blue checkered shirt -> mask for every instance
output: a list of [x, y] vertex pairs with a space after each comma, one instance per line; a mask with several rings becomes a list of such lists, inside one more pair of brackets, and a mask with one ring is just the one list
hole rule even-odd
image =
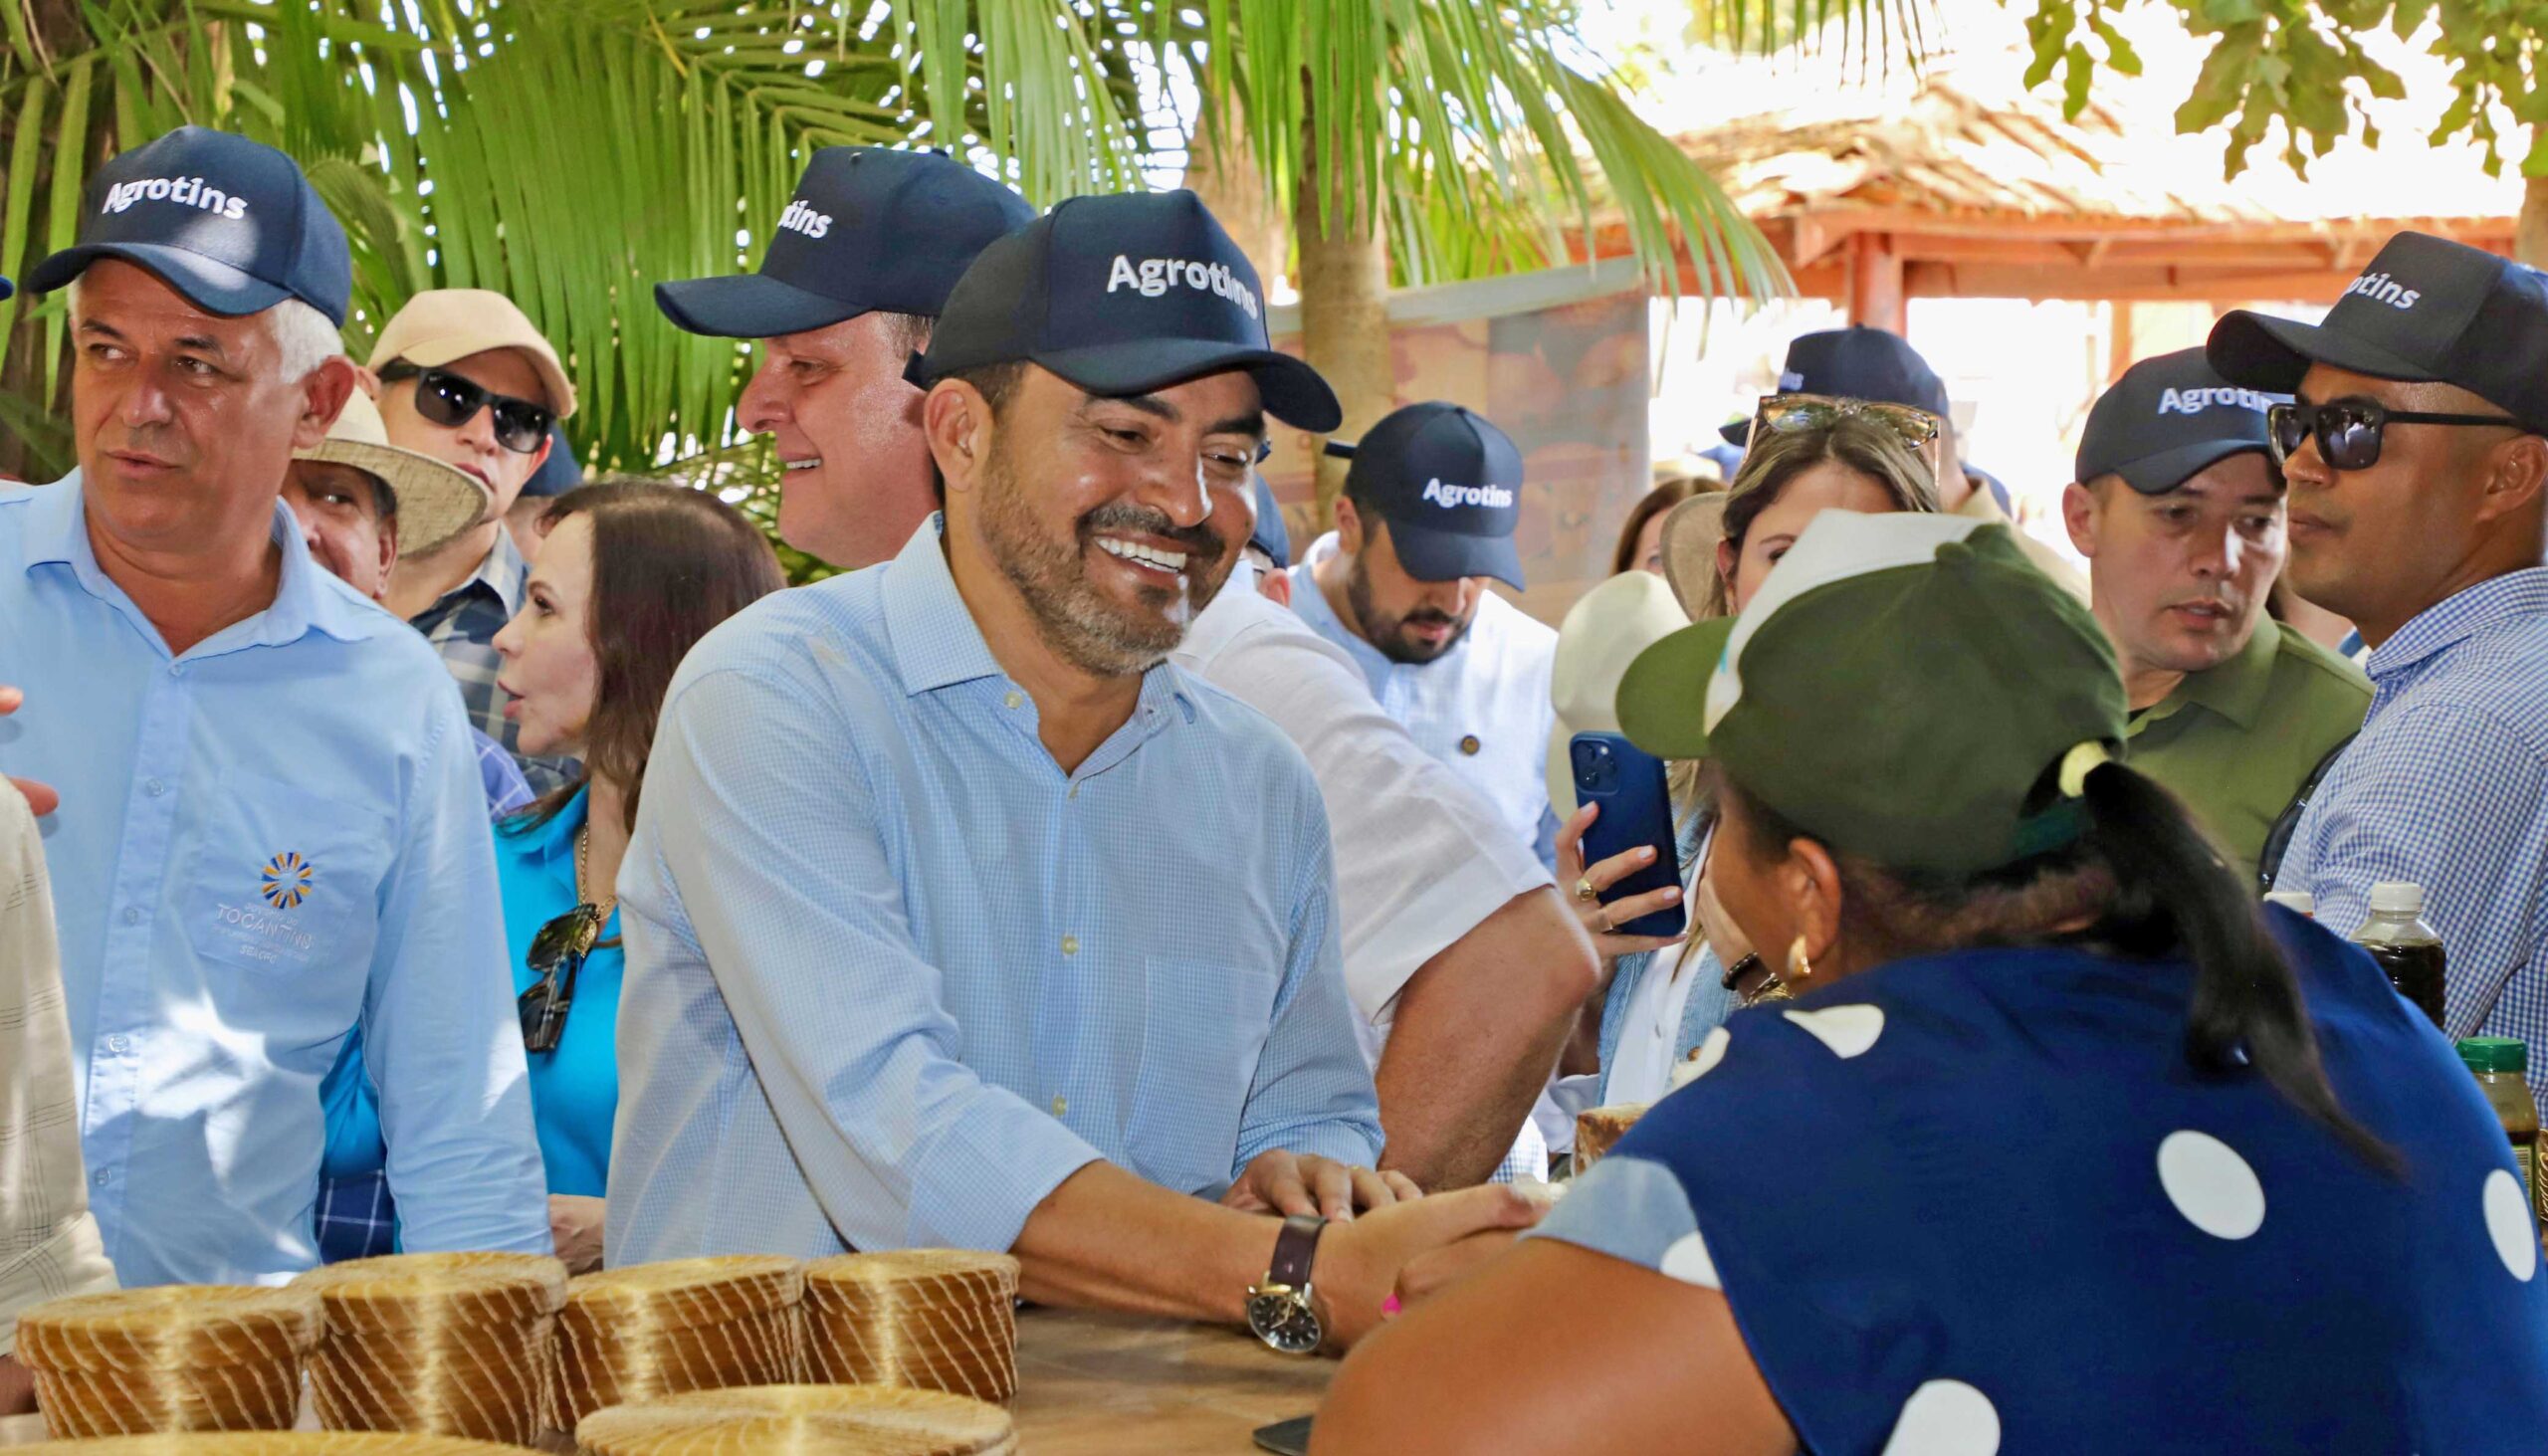
[[[2548, 1048], [2548, 569], [2528, 569], [2485, 581], [2427, 609], [2374, 652], [2366, 668], [2376, 689], [2364, 729], [2331, 768], [2297, 825], [2276, 885], [2313, 894], [2317, 918], [2338, 934], [2353, 935], [2367, 917], [2368, 891], [2376, 881], [2410, 881], [2426, 888], [2426, 919], [2440, 933], [2447, 953], [2446, 1028], [2450, 1036], [2503, 1035]], [[2548, 1094], [2548, 1078], [2537, 1078], [2533, 1091]]]
[[494, 546], [477, 571], [410, 620], [443, 659], [459, 686], [470, 723], [482, 733], [499, 741], [513, 757], [535, 797], [564, 786], [577, 770], [573, 759], [527, 756], [520, 752], [518, 727], [504, 717], [506, 697], [496, 686], [502, 662], [493, 645], [494, 638], [520, 609], [530, 569], [508, 531], [499, 529]]
[[618, 883], [628, 952], [618, 1036], [621, 1094], [608, 1182], [607, 1261], [614, 1266], [687, 1255], [759, 1251], [805, 1256], [915, 1246], [1007, 1249], [1036, 1205], [1075, 1170], [1101, 1157], [1178, 1193], [1217, 1195], [1259, 1152], [1280, 1148], [1369, 1165], [1380, 1146], [1377, 1101], [1342, 974], [1325, 807], [1302, 755], [1264, 717], [1166, 663], [1145, 674], [1130, 718], [1070, 773], [1039, 740], [1036, 704], [1000, 668], [955, 586], [934, 517], [894, 561], [764, 599], [711, 633], [684, 661], [666, 702], [635, 834]]

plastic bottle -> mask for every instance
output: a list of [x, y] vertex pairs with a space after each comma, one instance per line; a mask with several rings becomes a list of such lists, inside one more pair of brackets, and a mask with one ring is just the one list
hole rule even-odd
[[2420, 918], [2425, 896], [2421, 886], [2404, 882], [2384, 882], [2374, 885], [2370, 897], [2370, 917], [2352, 938], [2376, 959], [2400, 994], [2423, 1009], [2438, 1028], [2443, 1023], [2446, 954], [2439, 936]]
[[2542, 1187], [2539, 1146], [2541, 1130], [2536, 1104], [2526, 1082], [2526, 1044], [2516, 1039], [2499, 1037], [2475, 1037], [2457, 1042], [2458, 1055], [2476, 1078], [2499, 1119], [2510, 1142], [2535, 1220], [2548, 1220], [2548, 1206], [2541, 1203], [2548, 1190]]

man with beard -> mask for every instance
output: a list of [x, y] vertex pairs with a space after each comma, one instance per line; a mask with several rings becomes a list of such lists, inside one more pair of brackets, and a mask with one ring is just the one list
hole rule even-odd
[[1487, 588], [1489, 577], [1521, 590], [1524, 576], [1514, 541], [1524, 465], [1515, 444], [1494, 424], [1455, 404], [1432, 402], [1406, 406], [1381, 419], [1357, 446], [1330, 445], [1353, 460], [1336, 513], [1337, 529], [1319, 538], [1293, 570], [1293, 605], [1313, 629], [1346, 651], [1363, 670], [1376, 700], [1423, 748], [1484, 797], [1517, 840], [1553, 868], [1557, 824], [1545, 787], [1544, 754], [1555, 718], [1550, 683], [1558, 634]]
[[1339, 964], [1327, 826], [1308, 766], [1269, 722], [1163, 661], [1235, 558], [1207, 521], [1211, 486], [1245, 481], [1273, 415], [1306, 430], [1334, 429], [1341, 411], [1316, 372], [1267, 346], [1257, 275], [1191, 193], [1080, 198], [989, 246], [954, 290], [917, 376], [930, 387], [922, 420], [948, 500], [890, 562], [763, 600], [703, 640], [671, 687], [620, 891], [628, 950], [619, 1041], [622, 1088], [606, 1221], [609, 1264], [747, 1250], [804, 1255], [936, 1245], [1015, 1252], [1029, 1299], [1248, 1323], [1276, 1349], [1302, 1352], [1370, 1330], [1405, 1261], [1425, 1249], [1531, 1221], [1530, 1201], [1496, 1188], [1395, 1205], [1413, 1186], [1371, 1170], [1380, 1134]]
[[2180, 795], [2245, 875], [2254, 876], [2273, 825], [2323, 761], [2360, 728], [2371, 686], [2351, 664], [2265, 614], [2270, 591], [2285, 559], [2284, 483], [2268, 457], [2264, 411], [2282, 398], [2232, 386], [2212, 370], [2198, 347], [2134, 364], [2094, 405], [2087, 418], [2063, 509], [2072, 541], [2090, 561], [2091, 608], [2115, 646], [2130, 706], [2131, 764]]

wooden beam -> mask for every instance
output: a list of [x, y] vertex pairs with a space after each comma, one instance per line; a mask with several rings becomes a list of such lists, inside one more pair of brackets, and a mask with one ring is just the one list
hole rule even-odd
[[2109, 319], [2109, 345], [2106, 369], [2106, 383], [2109, 388], [2136, 359], [2133, 305], [2127, 301], [2108, 300], [2103, 304]]
[[1858, 233], [1849, 238], [1849, 314], [1852, 324], [1883, 328], [1899, 334], [1907, 332], [1907, 310], [1903, 261], [1890, 234]]

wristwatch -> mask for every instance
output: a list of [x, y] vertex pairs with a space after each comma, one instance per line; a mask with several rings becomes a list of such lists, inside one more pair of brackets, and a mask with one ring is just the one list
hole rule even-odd
[[1271, 1268], [1263, 1281], [1249, 1290], [1245, 1310], [1250, 1329], [1268, 1348], [1286, 1354], [1315, 1354], [1326, 1336], [1323, 1325], [1313, 1306], [1310, 1277], [1316, 1246], [1328, 1220], [1313, 1215], [1294, 1215], [1285, 1219], [1275, 1245]]

